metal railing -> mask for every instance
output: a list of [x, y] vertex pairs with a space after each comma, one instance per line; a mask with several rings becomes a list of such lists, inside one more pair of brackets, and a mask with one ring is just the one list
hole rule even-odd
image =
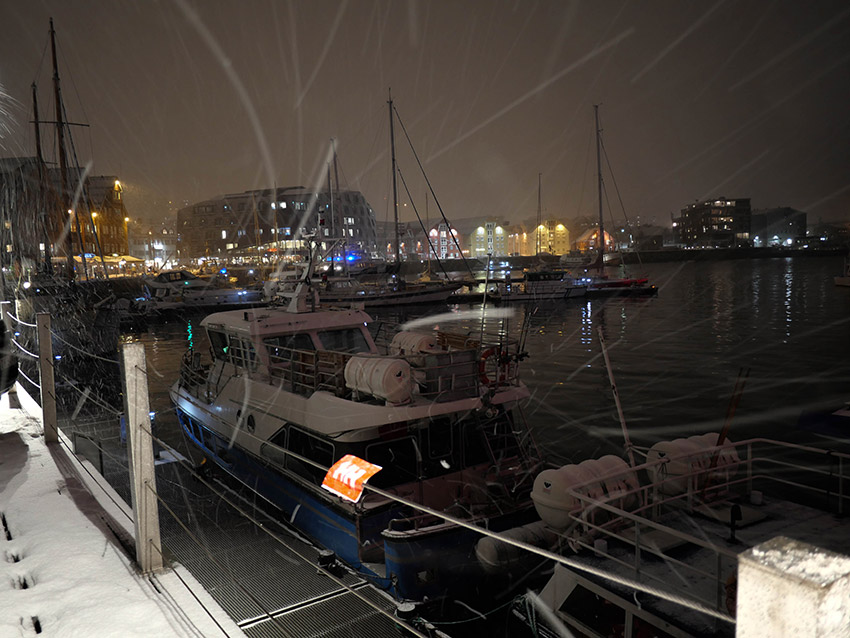
[[[644, 568], [647, 558], [662, 560], [684, 580], [686, 574], [713, 582], [714, 595], [711, 600], [694, 594], [695, 599], [720, 610], [723, 602], [724, 574], [735, 573], [738, 555], [723, 544], [713, 542], [706, 536], [697, 536], [675, 527], [680, 514], [711, 513], [711, 508], [733, 507], [739, 503], [753, 503], [759, 500], [750, 498], [757, 487], [766, 492], [778, 491], [783, 501], [795, 500], [809, 507], [820, 506], [841, 516], [847, 507], [845, 483], [850, 477], [846, 474], [850, 455], [812, 447], [761, 438], [704, 449], [700, 453], [666, 457], [634, 467], [628, 471], [657, 477], [628, 492], [618, 491], [609, 497], [595, 498], [588, 494], [593, 486], [623, 475], [623, 470], [599, 476], [592, 482], [574, 485], [566, 492], [580, 504], [569, 513], [571, 523], [561, 535], [574, 551], [590, 550], [634, 573], [636, 577], [670, 586], [671, 579], [657, 575]], [[685, 559], [681, 559], [656, 544], [660, 535], [677, 546], [686, 545], [714, 553], [713, 569], [709, 571]], [[710, 455], [737, 450], [740, 458], [713, 467], [705, 461]], [[624, 552], [613, 553], [600, 548], [599, 539], [610, 541], [620, 548], [625, 544], [633, 548], [633, 555], [627, 561]], [[688, 475], [669, 475], [663, 470], [674, 463], [692, 468]], [[718, 525], [729, 524], [734, 538], [733, 522], [716, 518]], [[627, 509], [621, 506], [627, 499], [636, 505]]]

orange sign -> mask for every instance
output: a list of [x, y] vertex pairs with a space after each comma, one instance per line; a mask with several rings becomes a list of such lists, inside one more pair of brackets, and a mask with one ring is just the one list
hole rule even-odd
[[365, 482], [375, 474], [382, 469], [382, 467], [368, 462], [353, 455], [349, 454], [343, 457], [330, 468], [323, 481], [322, 487], [330, 492], [355, 503], [359, 501], [363, 494]]

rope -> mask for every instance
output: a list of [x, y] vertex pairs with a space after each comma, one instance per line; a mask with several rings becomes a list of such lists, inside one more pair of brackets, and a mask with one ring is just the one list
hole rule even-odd
[[[225, 636], [230, 636], [221, 625], [211, 612], [198, 597], [190, 586], [182, 577], [177, 570], [172, 570], [172, 573], [177, 577], [187, 590], [201, 607], [208, 615]], [[154, 575], [150, 576], [157, 581], [164, 590], [166, 589], [160, 580]], [[162, 556], [161, 549], [154, 546], [155, 549], [160, 552], [161, 558]]]
[[13, 338], [11, 341], [20, 351], [34, 359], [38, 359], [39, 357], [38, 355], [28, 351], [19, 343]]
[[[99, 406], [115, 416], [119, 416], [124, 413], [105, 403], [106, 399], [99, 398], [99, 395], [90, 392], [86, 400], [90, 399]], [[85, 392], [79, 388], [73, 379], [71, 379], [60, 373], [57, 373], [59, 377], [66, 381], [72, 388], [82, 395]]]
[[52, 336], [56, 338], [60, 342], [64, 344], [70, 348], [86, 356], [109, 363], [118, 364], [116, 360], [98, 356], [85, 351], [61, 338], [61, 337], [52, 330], [51, 331]]
[[[66, 447], [71, 454], [71, 456], [77, 463], [92, 479], [104, 493], [132, 523], [133, 517], [125, 511], [124, 507], [126, 504], [122, 504], [115, 500], [112, 496], [100, 483], [94, 475], [85, 466], [68, 444], [64, 434], [58, 437], [60, 443]], [[101, 451], [104, 450], [98, 446]]]
[[40, 390], [41, 388], [40, 384], [37, 383], [28, 377], [19, 366], [18, 370], [18, 374], [19, 374], [25, 378], [29, 383]]
[[17, 317], [8, 311], [6, 316], [20, 324], [29, 327], [33, 328], [37, 328], [36, 324], [29, 323], [22, 320]]

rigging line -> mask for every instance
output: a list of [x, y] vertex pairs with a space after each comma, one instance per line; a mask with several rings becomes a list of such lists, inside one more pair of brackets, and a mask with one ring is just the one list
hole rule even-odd
[[436, 255], [436, 251], [431, 241], [429, 233], [425, 227], [414, 201], [408, 188], [400, 168], [397, 161], [397, 171], [413, 208], [428, 243], [430, 252], [429, 253], [429, 259], [432, 252], [434, 254], [440, 267], [447, 279], [450, 279], [440, 259]]
[[[194, 468], [184, 461], [178, 460], [194, 477], [206, 486], [223, 501], [268, 535], [272, 539], [308, 564], [313, 564], [304, 554], [290, 546], [261, 522], [246, 512], [216, 489], [202, 476], [196, 472]], [[405, 629], [420, 638], [428, 638], [406, 623], [375, 604], [329, 571], [320, 566], [316, 566], [318, 570], [374, 609], [392, 620], [396, 623], [404, 625]], [[178, 523], [202, 549], [207, 550], [193, 535], [156, 492], [148, 485], [155, 496], [172, 515]], [[176, 452], [171, 446], [155, 436], [143, 425], [138, 426], [153, 439], [169, 451]], [[291, 455], [327, 471], [328, 469], [304, 457], [287, 451]], [[209, 558], [223, 570], [225, 569], [220, 565], [208, 554]], [[275, 623], [275, 618], [269, 614], [270, 619]], [[259, 609], [265, 610], [258, 602]]]
[[[106, 266], [102, 248], [98, 231], [92, 214], [90, 194], [87, 183], [87, 179], [91, 164], [91, 160], [86, 166], [84, 174], [80, 176], [80, 190], [83, 201], [88, 212], [88, 220], [91, 225], [92, 233], [95, 239], [95, 244], [99, 254], [104, 273], [105, 278], [109, 280], [108, 270]], [[79, 161], [74, 140], [69, 128], [68, 138], [70, 146], [71, 156], [76, 167], [79, 168]], [[65, 116], [65, 121], [69, 122], [64, 102], [62, 104], [62, 110]], [[81, 243], [81, 252], [85, 253], [85, 247]]]
[[393, 109], [398, 119], [406, 138], [428, 187], [444, 221], [447, 226], [448, 232], [457, 248], [459, 254], [471, 277], [474, 279], [474, 275], [461, 249], [456, 236], [452, 233], [452, 229], [451, 225], [447, 219], [426, 173], [418, 155], [407, 132], [406, 128], [398, 113], [397, 107], [393, 105]]
[[[604, 140], [600, 140], [600, 144], [602, 148], [602, 153], [605, 159], [611, 179], [614, 185], [616, 194], [624, 217], [626, 221], [626, 225], [629, 230], [629, 235], [631, 239], [631, 222], [626, 211], [613, 171], [611, 167], [609, 158], [607, 154], [607, 150], [605, 149]], [[635, 251], [640, 265], [642, 266], [642, 262], [639, 251]]]

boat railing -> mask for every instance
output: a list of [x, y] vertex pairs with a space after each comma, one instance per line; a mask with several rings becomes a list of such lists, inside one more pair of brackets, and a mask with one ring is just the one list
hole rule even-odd
[[[762, 438], [756, 438], [703, 450], [699, 453], [665, 457], [633, 467], [631, 471], [650, 478], [633, 490], [615, 490], [599, 499], [602, 482], [622, 476], [622, 471], [598, 476], [591, 482], [574, 485], [567, 491], [577, 504], [570, 514], [571, 523], [560, 534], [574, 551], [589, 550], [612, 561], [641, 579], [668, 587], [673, 580], [646, 569], [647, 560], [657, 564], [659, 558], [682, 579], [688, 574], [714, 584], [709, 597], [692, 594], [693, 598], [720, 611], [725, 600], [724, 590], [730, 574], [736, 574], [738, 553], [729, 549], [720, 533], [728, 531], [734, 541], [735, 528], [763, 518], [759, 513], [766, 494], [777, 495], [785, 502], [790, 501], [843, 515], [849, 505], [846, 484], [850, 470], [850, 455], [842, 453]], [[697, 563], [670, 551], [682, 546], [709, 551], [714, 558]], [[714, 542], [706, 533], [707, 526], [701, 526], [702, 537], [691, 534], [693, 516], [701, 516], [713, 522]], [[737, 458], [716, 462], [717, 455], [731, 450], [737, 451]], [[672, 473], [664, 468], [689, 467], [688, 473]], [[623, 547], [632, 547], [630, 555]]]
[[206, 388], [209, 366], [201, 363], [201, 353], [190, 348], [183, 355], [181, 364], [179, 380], [180, 385], [196, 396], [199, 396], [202, 390]]
[[510, 344], [489, 348], [482, 353], [478, 350], [478, 341], [456, 337], [437, 342], [447, 348], [411, 355], [368, 354], [321, 350], [299, 350], [275, 346], [269, 348], [269, 377], [291, 392], [307, 396], [316, 391], [326, 391], [343, 398], [351, 398], [352, 391], [345, 381], [345, 365], [354, 357], [367, 357], [396, 358], [406, 361], [410, 366], [412, 381], [411, 396], [441, 402], [479, 396], [481, 385], [493, 388], [518, 384], [518, 357], [509, 353]]
[[[445, 380], [435, 388], [421, 390], [421, 394], [439, 396], [445, 389], [447, 376], [454, 376], [456, 387], [467, 388], [473, 384], [491, 387], [518, 385], [520, 378], [519, 364], [526, 354], [520, 352], [518, 339], [499, 333], [476, 330], [467, 334], [439, 331], [432, 332], [438, 351], [407, 357], [414, 367], [421, 369], [428, 379], [439, 378]], [[380, 353], [389, 355], [393, 338], [399, 331], [399, 325], [383, 321], [374, 332], [373, 339]], [[473, 365], [466, 365], [472, 362], [478, 362]], [[458, 368], [460, 361], [464, 364]]]

